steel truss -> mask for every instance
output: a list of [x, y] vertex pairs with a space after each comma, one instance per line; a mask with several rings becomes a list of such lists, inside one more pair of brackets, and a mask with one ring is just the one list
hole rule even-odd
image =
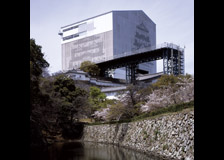
[[163, 70], [164, 74], [170, 74], [177, 75], [184, 74], [184, 52], [179, 50], [173, 50], [172, 48], [170, 49], [164, 50], [163, 55]]
[[182, 75], [184, 74], [184, 49], [181, 48], [172, 44], [165, 47], [153, 50], [147, 52], [143, 52], [136, 54], [118, 58], [107, 61], [101, 62], [97, 64], [100, 68], [101, 70], [100, 75], [106, 77], [108, 77], [108, 71], [112, 69], [120, 68], [125, 67], [126, 69], [126, 82], [129, 83], [135, 83], [137, 70], [139, 64], [152, 61], [163, 59], [163, 73], [165, 74]]

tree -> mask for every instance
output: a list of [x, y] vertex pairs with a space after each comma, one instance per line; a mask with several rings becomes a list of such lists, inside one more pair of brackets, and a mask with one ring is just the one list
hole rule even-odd
[[45, 68], [49, 67], [49, 63], [44, 59], [44, 55], [41, 50], [42, 47], [41, 46], [36, 44], [34, 39], [30, 39], [30, 72], [31, 76], [34, 76], [39, 77], [41, 74], [44, 68]]
[[100, 73], [100, 68], [94, 63], [89, 61], [85, 61], [81, 63], [80, 69], [85, 72], [86, 72], [93, 76], [98, 76]]
[[[186, 75], [184, 76], [182, 75], [175, 77], [175, 81], [172, 80], [173, 77], [167, 77], [165, 80], [164, 76], [160, 82], [166, 82], [162, 84], [166, 84], [165, 87], [163, 87], [155, 88], [152, 93], [148, 96], [148, 98], [147, 102], [143, 105], [141, 106], [141, 110], [144, 112], [149, 112], [155, 109], [160, 108], [166, 107], [170, 105], [188, 102], [194, 100], [194, 79], [190, 77], [192, 76]], [[167, 85], [170, 84], [172, 85]]]
[[55, 115], [55, 121], [56, 121], [54, 125], [56, 126], [55, 131], [57, 131], [58, 135], [60, 135], [61, 134], [63, 138], [74, 138], [75, 134], [75, 132], [79, 129], [75, 127], [74, 119], [78, 119], [83, 116], [89, 116], [91, 111], [89, 106], [88, 97], [88, 92], [80, 88], [75, 85], [75, 81], [64, 74], [58, 74], [58, 75], [47, 77], [41, 79], [40, 88], [42, 92], [49, 95], [52, 101], [52, 105], [54, 109], [53, 111], [52, 109], [52, 115]]
[[81, 107], [85, 104], [86, 106], [86, 103], [83, 102], [87, 100], [88, 95], [86, 91], [82, 89], [76, 87], [73, 79], [70, 78], [65, 75], [62, 74], [57, 76], [56, 77], [53, 83], [54, 93], [59, 93], [60, 96], [62, 100], [62, 108], [63, 114], [67, 117], [69, 117], [71, 123], [73, 122], [73, 118], [75, 113], [76, 113], [83, 109]]
[[41, 50], [41, 46], [36, 44], [34, 39], [30, 39], [30, 122], [31, 140], [31, 144], [34, 145], [42, 145], [46, 143], [46, 141], [43, 135], [42, 134], [42, 130], [45, 129], [45, 131], [48, 127], [48, 123], [44, 113], [48, 109], [44, 106], [50, 106], [51, 101], [48, 95], [44, 94], [41, 93], [39, 86], [41, 75], [43, 71], [43, 69], [48, 67], [49, 63], [44, 59], [44, 55]]
[[92, 104], [92, 107], [93, 111], [97, 111], [95, 110], [99, 109], [103, 107], [106, 107], [106, 97], [105, 93], [102, 93], [100, 89], [94, 86], [93, 86], [91, 87], [90, 88], [90, 94], [89, 101], [90, 99], [90, 104]]
[[171, 85], [172, 86], [176, 84], [178, 80], [177, 76], [175, 76], [172, 74], [170, 75], [163, 75], [158, 79], [156, 83], [153, 84], [153, 87], [156, 88], [160, 88], [166, 86], [170, 86]]
[[44, 59], [44, 55], [41, 50], [42, 47], [41, 46], [36, 44], [34, 39], [30, 39], [30, 95], [31, 111], [33, 108], [33, 104], [39, 102], [34, 102], [39, 100], [38, 96], [41, 94], [39, 88], [39, 80], [41, 76], [42, 72], [43, 69], [49, 67], [49, 63]]
[[119, 101], [115, 104], [110, 106], [108, 112], [107, 110], [107, 114], [105, 116], [105, 120], [111, 121], [114, 120], [118, 121], [121, 120], [126, 119], [132, 117], [133, 112], [135, 112], [134, 109], [135, 108], [130, 107], [132, 108], [129, 108], [126, 106], [120, 101]]
[[137, 85], [129, 85], [125, 91], [120, 92], [119, 96], [119, 100], [114, 102], [107, 106], [108, 108], [100, 110], [94, 113], [94, 116], [99, 119], [104, 120], [109, 120], [109, 121], [113, 120], [117, 120], [117, 121], [131, 118], [134, 116], [139, 114], [140, 108], [140, 103], [141, 103], [145, 100], [146, 94], [144, 94], [149, 92], [145, 90], [140, 90], [144, 87], [143, 86]]

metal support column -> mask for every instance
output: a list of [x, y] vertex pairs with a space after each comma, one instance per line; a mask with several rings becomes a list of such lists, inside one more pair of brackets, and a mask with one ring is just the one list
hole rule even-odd
[[180, 61], [181, 63], [180, 58], [180, 51], [178, 49], [178, 65], [177, 63], [178, 67], [178, 75], [181, 74], [181, 65]]
[[168, 74], [168, 49], [167, 49], [163, 51], [163, 72], [164, 74]]
[[129, 83], [127, 84], [131, 83], [135, 83], [136, 79], [136, 72], [137, 64], [130, 64], [132, 65], [128, 65], [124, 68], [126, 68], [126, 83]]
[[129, 84], [130, 82], [131, 73], [130, 72], [130, 67], [128, 66], [124, 67], [126, 68], [126, 83]]
[[171, 63], [170, 61], [171, 67], [171, 74], [173, 74], [174, 67], [173, 62], [174, 57], [173, 54], [173, 48], [171, 48]]

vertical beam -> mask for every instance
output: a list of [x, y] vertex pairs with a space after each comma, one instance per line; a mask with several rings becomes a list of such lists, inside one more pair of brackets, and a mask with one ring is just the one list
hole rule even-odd
[[163, 72], [164, 74], [168, 74], [168, 47], [167, 49], [163, 51]]
[[136, 79], [136, 71], [137, 65], [135, 64], [132, 64], [128, 65], [124, 68], [126, 68], [126, 82], [127, 84], [131, 83], [135, 83]]
[[174, 70], [173, 63], [173, 46], [171, 49], [171, 63], [170, 61], [171, 65], [171, 74], [173, 74], [173, 68]]
[[126, 70], [125, 74], [126, 72], [126, 82], [128, 85], [129, 81], [129, 67], [127, 65], [125, 68]]
[[182, 74], [181, 73], [181, 69], [180, 56], [180, 52], [178, 48], [178, 65], [177, 63], [178, 67], [178, 75]]
[[184, 55], [184, 49], [181, 53], [180, 58], [181, 58], [181, 62], [180, 63], [182, 68], [181, 69], [181, 74], [184, 74], [185, 70], [185, 67], [184, 62], [185, 64], [184, 60], [185, 62]]
[[135, 83], [136, 79], [136, 70], [137, 66], [138, 65], [135, 64], [131, 65], [131, 83]]

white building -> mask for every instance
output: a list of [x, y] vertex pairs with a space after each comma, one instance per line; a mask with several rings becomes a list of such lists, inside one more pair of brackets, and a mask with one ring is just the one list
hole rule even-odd
[[90, 76], [88, 75], [89, 74], [80, 70], [78, 70], [72, 69], [74, 70], [70, 70], [66, 72], [66, 76], [67, 75], [71, 78], [75, 80], [88, 81], [90, 81]]
[[110, 80], [105, 80], [94, 78], [90, 76], [89, 75], [89, 74], [80, 70], [79, 70], [74, 69], [70, 70], [64, 73], [69, 77], [73, 79], [73, 80], [84, 81], [97, 86], [102, 87], [117, 87], [122, 86], [124, 85], [124, 81], [122, 84], [122, 82], [118, 83], [109, 81]]
[[[62, 70], [65, 71], [70, 70], [74, 68], [77, 69], [83, 61], [91, 61], [96, 63], [100, 61], [109, 59], [117, 56], [126, 52], [130, 52], [142, 48], [154, 46], [156, 45], [156, 24], [141, 10], [132, 10], [128, 11], [112, 11], [93, 17], [65, 26], [60, 29], [59, 35], [61, 35], [62, 57]], [[140, 73], [156, 73], [156, 62], [154, 61], [140, 64], [137, 71]], [[125, 70], [121, 68], [122, 69], [116, 69], [113, 73], [113, 78], [121, 78], [125, 79]]]

